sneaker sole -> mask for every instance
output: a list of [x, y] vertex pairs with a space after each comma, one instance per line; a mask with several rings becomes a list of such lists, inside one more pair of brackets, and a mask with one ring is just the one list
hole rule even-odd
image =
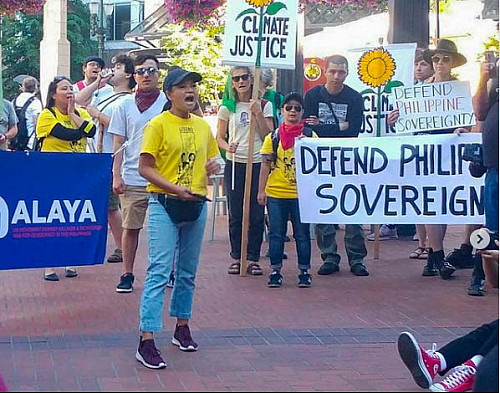
[[267, 284], [268, 288], [279, 288], [283, 285], [280, 284]]
[[404, 332], [400, 334], [398, 341], [398, 351], [401, 358], [404, 363], [409, 370], [418, 386], [425, 389], [429, 388], [432, 382], [431, 376], [426, 369], [417, 342], [411, 334], [412, 333]]
[[309, 288], [313, 285], [311, 284], [298, 284], [297, 286], [300, 288]]
[[158, 366], [152, 365], [146, 362], [143, 358], [137, 350], [135, 356], [136, 360], [143, 364], [146, 367], [152, 369], [161, 369], [166, 368], [166, 364], [164, 363], [162, 363]]
[[173, 337], [171, 343], [176, 346], [181, 350], [185, 352], [194, 352], [198, 350], [197, 346], [196, 348], [191, 346], [187, 347], [183, 347], [179, 341]]
[[472, 290], [468, 290], [468, 295], [471, 296], [483, 296], [485, 295], [483, 291]]
[[442, 385], [434, 384], [430, 386], [429, 389], [432, 392], [446, 392], [446, 390], [440, 386]]
[[116, 292], [119, 293], [131, 293], [133, 290], [133, 288], [128, 289], [116, 288]]

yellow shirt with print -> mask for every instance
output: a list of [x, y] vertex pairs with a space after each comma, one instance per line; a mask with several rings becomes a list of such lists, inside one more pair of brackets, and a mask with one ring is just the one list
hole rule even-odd
[[[277, 152], [277, 158], [275, 163], [271, 163], [271, 172], [268, 178], [265, 191], [266, 195], [273, 198], [282, 199], [297, 199], [297, 191], [296, 172], [294, 147], [284, 150], [280, 141]], [[261, 151], [261, 155], [273, 155], [272, 136], [274, 132], [266, 135]], [[317, 135], [313, 132], [312, 137], [317, 137]]]
[[[56, 107], [52, 107], [53, 113], [48, 109], [44, 109], [41, 113], [38, 119], [36, 131], [37, 137], [39, 139], [44, 138], [41, 151], [44, 152], [85, 152], [87, 142], [87, 138], [85, 137], [75, 141], [67, 141], [51, 136], [50, 134], [53, 128], [59, 123], [66, 128], [75, 129], [79, 128], [74, 124], [69, 116], [62, 114]], [[88, 112], [81, 108], [77, 108], [76, 111], [83, 120], [88, 122], [84, 132], [89, 132], [93, 126], [92, 120]]]
[[[165, 179], [177, 185], [187, 187], [197, 194], [207, 195], [206, 173], [205, 165], [208, 160], [219, 155], [219, 149], [208, 124], [201, 118], [191, 114], [188, 120], [176, 116], [167, 111], [152, 119], [145, 128], [141, 153], [148, 153], [154, 157], [156, 169]], [[167, 194], [165, 190], [153, 184], [149, 183], [146, 189], [150, 192]]]

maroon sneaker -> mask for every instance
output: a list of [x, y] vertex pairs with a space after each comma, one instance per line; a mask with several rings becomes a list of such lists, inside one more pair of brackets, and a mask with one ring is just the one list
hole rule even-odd
[[475, 374], [477, 370], [476, 365], [470, 359], [461, 365], [453, 369], [453, 372], [449, 374], [446, 378], [441, 381], [430, 386], [430, 390], [434, 392], [465, 392], [473, 389]]
[[189, 327], [188, 325], [183, 325], [181, 326], [176, 326], [175, 332], [172, 338], [172, 344], [178, 346], [180, 350], [190, 352], [198, 350], [198, 344], [192, 339]]
[[407, 332], [404, 332], [399, 335], [398, 342], [398, 351], [402, 360], [411, 373], [416, 383], [421, 387], [427, 389], [432, 384], [433, 380], [440, 370], [441, 365], [439, 357], [435, 353], [435, 344], [433, 345], [432, 350], [424, 350], [417, 342], [411, 333]]
[[166, 367], [166, 362], [162, 358], [159, 351], [156, 347], [153, 339], [144, 340], [143, 341], [141, 337], [139, 347], [136, 353], [136, 359], [144, 365], [145, 367], [153, 369], [161, 369]]

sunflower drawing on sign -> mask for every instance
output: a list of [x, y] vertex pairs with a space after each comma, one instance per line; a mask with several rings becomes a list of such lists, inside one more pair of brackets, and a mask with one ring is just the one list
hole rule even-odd
[[369, 93], [377, 95], [377, 136], [380, 136], [381, 130], [381, 118], [380, 113], [382, 92], [391, 94], [392, 88], [404, 85], [399, 81], [392, 81], [397, 65], [391, 53], [382, 47], [367, 51], [363, 54], [358, 61], [357, 70], [358, 76], [363, 83], [373, 88], [377, 89], [377, 92], [370, 88], [361, 92], [362, 95]]
[[[255, 65], [260, 68], [261, 62], [262, 41], [264, 21], [264, 16], [267, 15], [272, 16], [277, 14], [280, 10], [284, 9], [286, 10], [287, 8], [285, 4], [281, 2], [273, 0], [245, 0], [246, 3], [250, 4], [253, 8], [249, 8], [244, 10], [237, 16], [235, 20], [237, 20], [242, 17], [246, 15], [253, 14], [258, 15], [259, 19], [258, 41], [257, 48], [257, 55]], [[255, 8], [260, 8], [259, 12]]]

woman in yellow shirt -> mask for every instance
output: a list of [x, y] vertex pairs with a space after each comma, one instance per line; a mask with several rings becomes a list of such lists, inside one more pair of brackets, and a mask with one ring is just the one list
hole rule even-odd
[[302, 97], [299, 93], [291, 93], [285, 99], [282, 108], [282, 112], [284, 121], [274, 133], [266, 136], [261, 150], [262, 162], [260, 173], [258, 196], [258, 203], [263, 206], [267, 204], [270, 226], [269, 252], [272, 272], [269, 278], [268, 287], [281, 287], [283, 279], [281, 272], [285, 237], [288, 218], [290, 217], [292, 223], [298, 258], [298, 266], [300, 271], [298, 285], [300, 287], [311, 287], [311, 276], [308, 272], [311, 265], [311, 248], [309, 224], [302, 223], [300, 217], [296, 180], [294, 148], [295, 138], [314, 135], [311, 129], [305, 129], [304, 124], [301, 120], [304, 112], [304, 105]]
[[[46, 103], [46, 107], [39, 116], [37, 124], [38, 149], [44, 152], [85, 152], [87, 138], [92, 138], [95, 134], [96, 128], [93, 124], [89, 115], [83, 108], [75, 108], [75, 101], [72, 84], [68, 78], [61, 76], [57, 76], [49, 85]], [[48, 281], [58, 281], [59, 277], [52, 268], [45, 269], [44, 279]], [[65, 273], [66, 277], [77, 277], [77, 271], [73, 268], [65, 268]]]

